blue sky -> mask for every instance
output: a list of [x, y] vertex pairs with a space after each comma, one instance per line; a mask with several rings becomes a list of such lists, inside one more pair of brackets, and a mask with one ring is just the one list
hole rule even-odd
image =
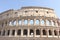
[[12, 9], [19, 9], [23, 6], [37, 6], [46, 7], [53, 8], [55, 11], [57, 16], [60, 18], [60, 0], [0, 0], [0, 12], [7, 11], [5, 10]]

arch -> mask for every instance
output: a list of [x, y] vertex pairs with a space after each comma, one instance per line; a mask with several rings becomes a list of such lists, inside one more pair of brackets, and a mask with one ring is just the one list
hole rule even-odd
[[52, 35], [52, 31], [50, 29], [49, 31], [49, 35]]
[[46, 35], [46, 30], [43, 30], [43, 35]]
[[5, 34], [5, 30], [3, 30], [3, 35], [2, 33], [3, 37]]
[[20, 20], [18, 20], [18, 24], [21, 25], [22, 23], [22, 21]]
[[41, 20], [41, 24], [44, 25], [45, 21], [43, 20]]
[[51, 22], [48, 20], [46, 20], [46, 25], [51, 25]]
[[16, 24], [16, 20], [14, 20], [13, 23], [14, 27]]
[[54, 30], [54, 34], [56, 37], [57, 33], [57, 32], [58, 31]]
[[30, 24], [33, 25], [34, 23], [34, 21], [32, 20], [30, 20]]
[[8, 30], [7, 33], [8, 36], [10, 34], [10, 30]]
[[17, 32], [17, 35], [21, 35], [21, 30], [20, 28]]
[[55, 26], [55, 22], [53, 20], [52, 22], [52, 26]]
[[31, 28], [30, 31], [30, 35], [34, 35], [34, 32]]
[[38, 13], [38, 10], [36, 10], [36, 13]]
[[5, 23], [6, 27], [7, 25], [7, 20]]
[[36, 35], [40, 35], [40, 30], [38, 28], [36, 31]]
[[24, 20], [24, 24], [27, 25], [28, 24], [28, 20]]
[[28, 32], [26, 28], [25, 30], [24, 28], [23, 35], [27, 35]]
[[12, 21], [10, 21], [9, 24], [9, 26], [12, 26]]
[[15, 33], [15, 30], [12, 30], [12, 34], [14, 37]]
[[39, 25], [39, 20], [37, 20], [35, 21], [36, 25]]
[[0, 30], [0, 34], [1, 36], [1, 32]]

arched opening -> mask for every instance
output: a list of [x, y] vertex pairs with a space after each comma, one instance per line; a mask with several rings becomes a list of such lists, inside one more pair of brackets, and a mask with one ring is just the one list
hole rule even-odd
[[21, 30], [20, 28], [17, 32], [17, 35], [21, 35]]
[[31, 28], [30, 31], [30, 35], [34, 35], [34, 32]]
[[12, 34], [14, 37], [15, 33], [15, 30], [12, 30]]
[[37, 20], [35, 21], [36, 25], [39, 25], [39, 20]]
[[24, 28], [23, 35], [27, 35], [28, 32], [26, 28], [25, 30]]
[[5, 23], [6, 27], [7, 25], [7, 20]]
[[45, 21], [43, 20], [41, 20], [41, 25], [44, 25]]
[[59, 30], [59, 34], [60, 36], [60, 32]]
[[8, 36], [10, 34], [10, 30], [8, 30], [7, 33]]
[[24, 20], [24, 24], [27, 25], [28, 24], [28, 20]]
[[3, 37], [5, 34], [5, 30], [3, 30], [3, 35], [2, 33]]
[[0, 30], [0, 34], [1, 36], [1, 32]]
[[32, 20], [30, 20], [30, 25], [33, 25], [34, 23], [34, 21]]
[[21, 25], [22, 23], [22, 21], [20, 20], [18, 20], [18, 24]]
[[43, 35], [46, 35], [46, 30], [43, 30]]
[[12, 21], [10, 21], [9, 24], [9, 26], [12, 26]]
[[49, 35], [52, 35], [52, 31], [50, 29], [49, 31]]
[[40, 35], [40, 30], [38, 28], [36, 31], [36, 35]]
[[52, 22], [52, 26], [55, 26], [55, 22], [53, 20]]
[[13, 26], [17, 25], [16, 24], [16, 20], [13, 21]]
[[54, 35], [57, 36], [57, 32], [58, 31], [54, 30]]
[[51, 25], [51, 22], [49, 20], [46, 20], [46, 25], [49, 25], [47, 26]]

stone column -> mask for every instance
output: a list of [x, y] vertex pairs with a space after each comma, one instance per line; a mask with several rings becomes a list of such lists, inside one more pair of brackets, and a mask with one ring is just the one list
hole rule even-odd
[[44, 24], [46, 27], [46, 20], [44, 20]]
[[13, 20], [10, 22], [12, 22], [11, 26], [13, 26]]
[[18, 26], [18, 18], [16, 21], [16, 26]]
[[58, 27], [58, 24], [56, 20], [55, 22], [55, 26]]
[[30, 34], [30, 30], [28, 28], [28, 38]]
[[9, 26], [9, 19], [7, 22], [7, 26]]
[[49, 35], [49, 29], [47, 29], [47, 38]]
[[43, 30], [41, 27], [41, 38], [43, 35], [42, 29]]
[[51, 21], [51, 27], [52, 25], [52, 19]]
[[17, 36], [17, 30], [15, 30], [15, 36]]
[[34, 19], [34, 25], [36, 25], [36, 21], [35, 23], [36, 19]]
[[49, 20], [49, 26], [51, 26], [51, 20]]
[[54, 38], [54, 29], [52, 29], [52, 34]]
[[10, 32], [9, 36], [12, 36], [12, 30], [10, 30]]
[[40, 25], [43, 25], [41, 23], [42, 19], [40, 19]]
[[23, 29], [21, 29], [21, 37], [23, 37]]
[[36, 35], [36, 28], [34, 31], [34, 38]]
[[5, 21], [4, 21], [3, 25], [5, 28], [6, 24], [5, 26]]
[[3, 34], [3, 30], [1, 30], [1, 37]]
[[58, 37], [59, 39], [59, 29], [57, 29]]
[[28, 27], [30, 24], [30, 19], [28, 19]]
[[7, 31], [5, 29], [5, 36], [7, 36]]
[[39, 19], [39, 25], [41, 25], [41, 19]]

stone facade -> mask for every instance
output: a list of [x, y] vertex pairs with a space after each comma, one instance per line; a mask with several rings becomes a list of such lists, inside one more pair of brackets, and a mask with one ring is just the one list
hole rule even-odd
[[49, 8], [45, 7], [22, 7], [21, 9], [15, 10], [11, 9], [1, 13], [0, 16], [0, 40], [59, 40], [60, 38], [60, 20], [56, 15], [54, 9]]

